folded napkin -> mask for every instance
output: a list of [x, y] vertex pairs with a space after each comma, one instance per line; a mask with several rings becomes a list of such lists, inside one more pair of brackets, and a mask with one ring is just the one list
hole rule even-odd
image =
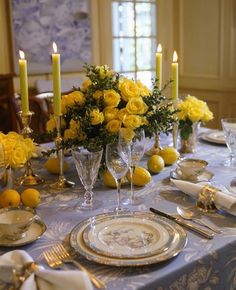
[[[75, 290], [92, 290], [93, 288], [89, 279], [85, 273], [81, 271], [77, 271], [65, 270], [67, 271], [59, 270], [47, 270], [40, 266], [23, 282], [19, 290], [62, 290], [66, 289]], [[6, 273], [9, 273], [9, 268], [20, 270], [26, 263], [33, 262], [33, 259], [25, 251], [21, 250], [15, 250], [0, 256], [0, 272], [5, 275], [4, 279], [6, 279], [2, 281], [7, 281]], [[8, 272], [4, 270], [8, 268]], [[0, 274], [0, 279], [3, 279], [1, 276]]]
[[[221, 209], [223, 209], [229, 213], [233, 215], [236, 215], [236, 196], [228, 191], [227, 189], [224, 189], [216, 191], [214, 201], [216, 208]], [[180, 190], [194, 198], [197, 198], [199, 193], [201, 190], [206, 184], [200, 183], [197, 184], [186, 181], [181, 180], [171, 179], [172, 183]]]

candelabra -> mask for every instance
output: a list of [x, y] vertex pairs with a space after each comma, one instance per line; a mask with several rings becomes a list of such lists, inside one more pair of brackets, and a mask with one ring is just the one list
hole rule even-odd
[[[23, 175], [16, 180], [16, 183], [19, 185], [27, 185], [25, 186], [31, 185], [35, 185], [40, 184], [44, 182], [44, 179], [40, 176], [34, 173], [32, 167], [30, 159], [26, 161], [25, 167], [25, 171]], [[30, 138], [31, 135], [33, 131], [30, 127], [31, 120], [32, 116], [34, 113], [30, 111], [26, 112], [21, 111], [18, 113], [20, 117], [22, 122], [23, 128], [21, 132], [24, 138]]]
[[[178, 120], [176, 119], [175, 123], [173, 125], [172, 137], [173, 139], [173, 146], [175, 149], [179, 149], [177, 148], [178, 144]], [[173, 105], [173, 109], [175, 110], [177, 109], [178, 101], [179, 100], [174, 100]]]
[[150, 156], [157, 154], [158, 154], [161, 149], [159, 137], [159, 132], [156, 132], [155, 135], [154, 143], [153, 147], [146, 152], [145, 155]]
[[59, 177], [58, 181], [50, 185], [51, 188], [55, 189], [59, 189], [70, 188], [74, 186], [75, 184], [75, 183], [66, 179], [64, 175], [64, 171], [63, 167], [64, 163], [64, 152], [62, 146], [61, 127], [61, 116], [55, 116], [56, 125], [57, 135], [55, 142], [57, 154], [57, 156], [59, 160]]

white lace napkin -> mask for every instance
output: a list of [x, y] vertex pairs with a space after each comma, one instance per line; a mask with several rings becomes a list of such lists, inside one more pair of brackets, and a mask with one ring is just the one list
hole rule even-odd
[[[37, 267], [37, 270], [28, 277], [21, 286], [19, 290], [63, 290], [67, 289], [72, 290], [92, 290], [93, 288], [89, 279], [85, 273], [81, 271], [77, 271], [67, 270], [66, 271], [60, 270], [47, 270], [42, 267]], [[19, 250], [15, 250], [0, 256], [0, 272], [4, 272], [4, 267], [8, 266], [19, 269], [28, 262], [33, 262], [33, 259], [25, 251]]]
[[[214, 201], [215, 205], [218, 209], [223, 209], [229, 213], [233, 215], [236, 215], [236, 196], [228, 191], [227, 189], [223, 189], [216, 192]], [[200, 183], [197, 184], [186, 181], [171, 179], [172, 183], [179, 189], [188, 195], [196, 199], [197, 198], [200, 191], [205, 185], [206, 184]]]

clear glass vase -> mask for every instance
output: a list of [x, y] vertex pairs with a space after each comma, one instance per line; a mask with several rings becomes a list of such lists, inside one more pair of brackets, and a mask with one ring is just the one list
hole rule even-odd
[[200, 125], [200, 123], [198, 122], [194, 122], [192, 125], [192, 132], [189, 136], [188, 139], [182, 139], [181, 137], [181, 147], [179, 151], [184, 154], [189, 153], [194, 153], [196, 151], [197, 147], [197, 143], [198, 129]]

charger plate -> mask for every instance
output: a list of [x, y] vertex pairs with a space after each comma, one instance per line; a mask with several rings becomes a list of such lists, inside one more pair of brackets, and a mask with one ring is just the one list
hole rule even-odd
[[[117, 215], [113, 213], [103, 214], [84, 220], [74, 227], [70, 234], [70, 245], [76, 252], [82, 255], [89, 260], [102, 264], [117, 266], [142, 266], [157, 263], [168, 260], [181, 252], [187, 243], [187, 238], [186, 233], [183, 228], [174, 222], [163, 217], [153, 215], [152, 213], [146, 212], [122, 212]], [[117, 238], [115, 238], [115, 233], [118, 229], [120, 235], [120, 225], [124, 222], [126, 229], [130, 229], [133, 223], [135, 229], [133, 233], [122, 231], [122, 237], [120, 240], [121, 245], [125, 241], [129, 241], [130, 247], [133, 250], [128, 254], [121, 250], [117, 245]], [[105, 241], [109, 243], [107, 238], [110, 234], [111, 238], [110, 241], [113, 247], [113, 251], [116, 251], [116, 247], [118, 247], [120, 252], [115, 256], [111, 256], [111, 250], [106, 250], [99, 244]], [[147, 240], [140, 236], [143, 235], [143, 231], [150, 233], [154, 236], [149, 245], [145, 245], [146, 241]], [[136, 247], [146, 249], [146, 253], [142, 256], [141, 251], [134, 248]], [[99, 234], [102, 238], [98, 243], [94, 240]], [[93, 238], [86, 239], [89, 233], [92, 237], [93, 229], [95, 234]], [[158, 246], [153, 245], [155, 240], [160, 241]], [[91, 242], [96, 245], [96, 252], [91, 243]], [[160, 238], [162, 234], [163, 228], [164, 230], [163, 238]], [[112, 226], [114, 230], [112, 233]], [[116, 240], [114, 246], [114, 239]]]
[[223, 131], [217, 130], [213, 130], [215, 131], [211, 131], [206, 133], [202, 133], [199, 137], [205, 141], [217, 144], [226, 145], [225, 139]]

